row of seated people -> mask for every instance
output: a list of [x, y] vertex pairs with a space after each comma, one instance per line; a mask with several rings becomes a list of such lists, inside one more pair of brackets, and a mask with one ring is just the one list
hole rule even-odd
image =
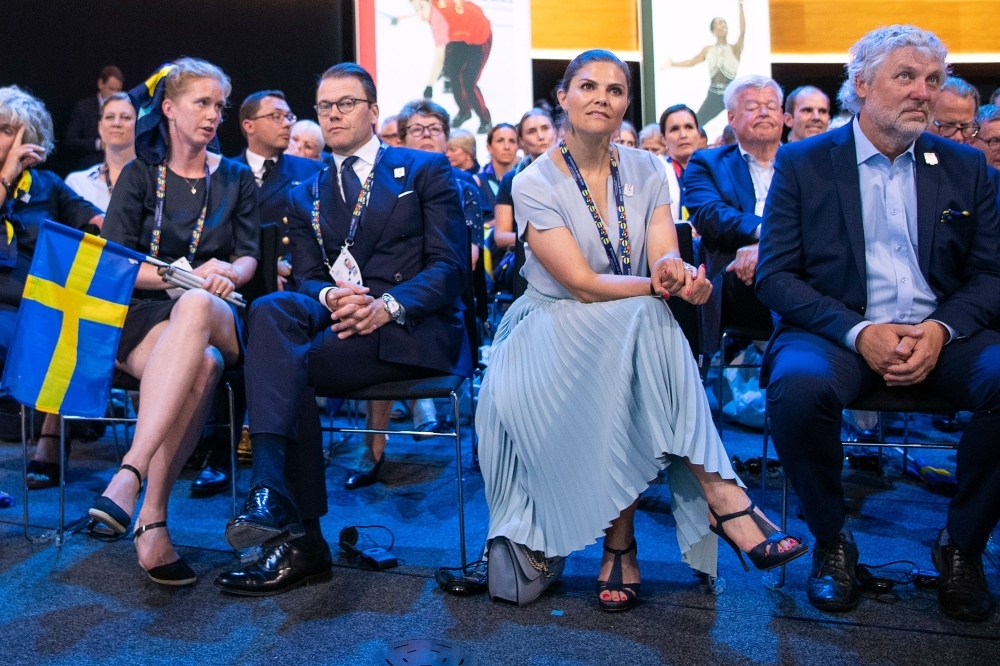
[[[169, 349], [171, 384], [193, 386], [187, 396], [144, 395], [136, 443], [90, 514], [119, 534], [129, 529], [143, 479], [149, 479], [135, 534], [165, 525], [167, 493], [204, 417], [206, 396], [222, 368], [244, 355], [254, 464], [251, 494], [225, 534], [233, 547], [266, 546], [261, 561], [220, 576], [215, 584], [232, 594], [271, 594], [329, 576], [330, 554], [318, 522], [328, 508], [318, 444], [300, 436], [298, 415], [311, 390], [332, 395], [378, 382], [443, 373], [467, 374], [472, 366], [458, 299], [467, 269], [467, 230], [451, 168], [442, 156], [382, 147], [372, 129], [378, 119], [375, 87], [368, 73], [354, 65], [336, 65], [320, 80], [316, 106], [335, 165], [291, 190], [287, 218], [296, 289], [260, 298], [249, 313], [249, 344], [242, 348], [241, 324], [220, 298], [242, 284], [254, 251], [236, 247], [244, 217], [238, 202], [257, 199], [251, 172], [206, 153], [227, 94], [225, 76], [201, 62], [180, 62], [162, 81], [163, 152], [125, 167], [104, 223], [105, 236], [144, 251], [161, 228], [164, 256], [196, 255], [209, 239], [209, 224], [194, 251], [186, 232], [167, 233], [155, 203], [165, 188], [192, 193], [186, 210], [166, 219], [201, 219], [210, 174], [228, 173], [232, 208], [224, 219], [230, 244], [202, 264], [209, 288], [131, 309], [136, 345], [119, 360], [137, 378]], [[568, 68], [557, 94], [571, 130], [559, 144], [536, 156], [511, 186], [518, 235], [526, 241], [526, 294], [505, 315], [483, 384], [477, 421], [493, 538], [501, 536], [547, 557], [563, 557], [605, 534], [605, 556], [598, 579], [598, 603], [606, 610], [630, 609], [638, 598], [639, 576], [632, 522], [638, 495], [666, 467], [676, 501], [677, 539], [685, 560], [700, 571], [715, 574], [713, 531], [765, 570], [805, 554], [805, 543], [780, 532], [747, 498], [714, 429], [691, 350], [662, 300], [669, 295], [702, 305], [714, 291], [705, 267], [686, 267], [677, 255], [669, 185], [658, 158], [623, 147], [608, 148], [629, 103], [629, 68], [609, 52], [581, 54]], [[993, 608], [979, 559], [997, 516], [996, 454], [987, 437], [994, 428], [997, 335], [986, 328], [997, 313], [998, 196], [981, 154], [923, 132], [931, 120], [945, 77], [945, 49], [932, 34], [909, 27], [875, 30], [855, 47], [843, 98], [857, 118], [838, 131], [784, 149], [775, 164], [765, 215], [755, 293], [781, 319], [767, 355], [774, 440], [817, 540], [809, 583], [810, 602], [826, 611], [846, 610], [857, 605], [856, 548], [844, 525], [839, 429], [840, 410], [852, 397], [882, 381], [898, 386], [924, 382], [976, 413], [961, 442], [958, 494], [934, 551], [942, 610], [961, 619], [984, 619]], [[761, 120], [781, 111], [781, 91], [774, 82], [751, 79], [733, 82], [724, 99], [733, 125], [741, 115]], [[136, 542], [140, 563], [158, 583], [187, 585], [197, 577], [172, 549], [165, 529]], [[895, 269], [909, 269], [907, 281], [886, 285], [881, 231], [902, 214]], [[365, 278], [365, 288], [330, 276], [333, 255], [347, 246]], [[942, 206], [954, 214], [918, 242], [915, 230]], [[140, 275], [139, 289], [163, 291], [156, 277]], [[897, 207], [875, 205], [891, 183]], [[876, 308], [906, 298], [912, 313]], [[351, 201], [366, 212], [353, 236]], [[592, 191], [586, 182], [610, 184]]]

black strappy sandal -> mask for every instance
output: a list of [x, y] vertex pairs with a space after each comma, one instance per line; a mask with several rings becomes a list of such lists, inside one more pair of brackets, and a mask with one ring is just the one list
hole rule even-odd
[[[146, 570], [144, 569], [151, 580], [157, 584], [174, 587], [190, 586], [197, 582], [197, 575], [183, 559], [179, 558], [173, 562]], [[164, 528], [168, 525], [165, 520], [137, 527], [133, 535], [133, 541], [146, 532], [158, 528]]]
[[[637, 553], [637, 544], [634, 538], [632, 544], [624, 550], [618, 550], [610, 548], [605, 544], [604, 551], [614, 554], [614, 558], [611, 572], [608, 581], [597, 581], [596, 590], [600, 609], [609, 612], [617, 612], [629, 610], [637, 605], [640, 583], [623, 584], [623, 578], [622, 557], [631, 552]], [[619, 601], [605, 600], [601, 596], [604, 591], [611, 592], [617, 592], [625, 596], [624, 600]]]
[[[781, 566], [807, 553], [809, 548], [797, 537], [793, 537], [779, 530], [773, 526], [756, 512], [756, 505], [751, 501], [749, 507], [741, 511], [720, 516], [710, 507], [711, 512], [716, 521], [716, 525], [710, 525], [710, 530], [719, 536], [736, 552], [745, 571], [750, 571], [743, 557], [743, 553], [733, 540], [726, 534], [722, 524], [727, 521], [744, 516], [749, 516], [765, 536], [765, 540], [754, 547], [746, 554], [758, 570], [767, 570]], [[793, 538], [799, 543], [783, 552], [779, 551], [778, 545], [783, 539]]]
[[[27, 484], [28, 489], [33, 490], [43, 489], [58, 486], [60, 481], [61, 464], [34, 460], [30, 460], [26, 469], [27, 479]], [[53, 439], [58, 442], [61, 437], [57, 434], [42, 434], [38, 436], [37, 440], [46, 439]], [[67, 458], [70, 452], [70, 442], [67, 436], [66, 451]]]
[[[117, 535], [125, 534], [131, 522], [131, 516], [107, 496], [99, 495], [94, 501], [87, 514], [95, 521], [101, 523]], [[141, 494], [143, 481], [141, 474], [137, 469], [128, 464], [123, 464], [116, 470], [116, 474], [122, 470], [127, 470], [136, 475], [140, 485], [137, 497]]]

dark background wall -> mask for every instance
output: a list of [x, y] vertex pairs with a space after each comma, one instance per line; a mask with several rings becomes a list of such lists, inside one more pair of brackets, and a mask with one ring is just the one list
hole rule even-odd
[[[126, 90], [144, 81], [160, 64], [183, 55], [203, 58], [221, 67], [232, 78], [233, 88], [226, 120], [218, 131], [225, 155], [236, 155], [244, 146], [237, 119], [239, 103], [251, 92], [269, 87], [284, 90], [294, 113], [302, 117], [313, 117], [316, 77], [333, 64], [354, 58], [353, 0], [126, 0], [2, 0], [4, 35], [0, 66], [0, 85], [18, 84], [45, 101], [54, 119], [57, 138], [62, 138], [74, 101], [96, 93], [96, 78], [102, 66], [115, 63], [124, 71]], [[46, 167], [65, 175], [66, 161], [58, 147]]]

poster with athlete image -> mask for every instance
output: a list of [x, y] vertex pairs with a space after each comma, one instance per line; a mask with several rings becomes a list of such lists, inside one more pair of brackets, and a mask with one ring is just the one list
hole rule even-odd
[[770, 30], [768, 0], [701, 0], [693, 3], [688, 0], [655, 0], [652, 4], [655, 80], [655, 96], [657, 113], [674, 104], [683, 103], [695, 110], [711, 141], [720, 135], [727, 122], [723, 99], [724, 88], [738, 76], [750, 74], [771, 75]]
[[[530, 0], [368, 0], [375, 5], [370, 36], [359, 30], [359, 55], [364, 56], [366, 38], [374, 41], [374, 72], [378, 86], [381, 117], [393, 116], [410, 100], [428, 97], [445, 108], [452, 117], [452, 125], [476, 134], [479, 163], [487, 161], [486, 134], [492, 125], [499, 122], [516, 122], [532, 103], [532, 79], [530, 49]], [[365, 0], [358, 0], [359, 13], [364, 11]]]

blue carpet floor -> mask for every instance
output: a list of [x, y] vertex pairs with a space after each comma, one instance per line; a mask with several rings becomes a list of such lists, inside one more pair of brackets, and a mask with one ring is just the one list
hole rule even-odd
[[[715, 594], [679, 561], [666, 484], [654, 484], [645, 495], [636, 519], [644, 604], [624, 615], [599, 612], [592, 589], [601, 556], [599, 543], [570, 558], [562, 582], [530, 607], [520, 608], [491, 602], [487, 597], [461, 598], [441, 594], [432, 578], [435, 567], [459, 563], [454, 447], [447, 439], [415, 443], [410, 437], [391, 437], [381, 483], [352, 493], [341, 488], [356, 447], [349, 441], [336, 447], [327, 470], [331, 510], [321, 523], [337, 559], [336, 537], [343, 526], [381, 524], [392, 529], [401, 566], [386, 572], [363, 571], [342, 558], [336, 560], [333, 582], [266, 599], [224, 597], [211, 583], [215, 576], [237, 563], [222, 536], [231, 511], [228, 495], [193, 500], [187, 492], [193, 473], [186, 474], [173, 492], [170, 520], [173, 540], [200, 577], [195, 587], [168, 591], [149, 581], [138, 567], [130, 540], [106, 544], [76, 533], [62, 545], [28, 543], [22, 532], [20, 444], [0, 443], [0, 488], [17, 496], [17, 506], [0, 511], [0, 664], [340, 664], [353, 666], [404, 662], [384, 659], [388, 646], [403, 639], [434, 638], [457, 646], [467, 654], [465, 664], [574, 665], [593, 664], [997, 664], [1000, 660], [1000, 618], [976, 625], [955, 622], [940, 614], [934, 593], [906, 586], [880, 599], [868, 594], [856, 612], [838, 616], [821, 614], [808, 604], [804, 585], [810, 562], [805, 557], [789, 565], [786, 586], [773, 590], [776, 574], [744, 573], [732, 552], [720, 551], [721, 594]], [[900, 454], [892, 452], [884, 475], [848, 469], [845, 473], [852, 527], [865, 563], [911, 560], [918, 568], [931, 569], [930, 547], [946, 516], [947, 500], [899, 473]], [[75, 446], [67, 477], [67, 520], [83, 517], [93, 495], [103, 490], [116, 464], [110, 432], [101, 441]], [[481, 548], [488, 519], [481, 477], [472, 469], [467, 427], [464, 448], [467, 543], [472, 560]], [[729, 452], [744, 459], [760, 455], [760, 433], [727, 425], [724, 436]], [[32, 526], [53, 526], [57, 519], [58, 489], [47, 489], [31, 493]], [[767, 511], [776, 518], [780, 499], [780, 476], [769, 480]], [[1000, 593], [1000, 561], [995, 554], [986, 559], [991, 588]], [[922, 453], [932, 463], [953, 469], [953, 451]], [[790, 532], [806, 536], [792, 499]], [[915, 422], [915, 438], [933, 433], [927, 418]], [[889, 575], [905, 575], [912, 564], [890, 565]], [[250, 476], [245, 469], [239, 479], [241, 499]], [[744, 477], [751, 489], [759, 488], [759, 476]]]

